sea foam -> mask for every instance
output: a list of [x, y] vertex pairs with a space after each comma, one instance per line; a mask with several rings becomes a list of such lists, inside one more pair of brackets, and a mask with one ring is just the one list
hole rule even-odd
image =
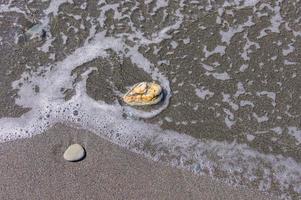
[[[62, 60], [48, 66], [39, 66], [36, 72], [28, 71], [24, 72], [19, 80], [13, 82], [11, 86], [19, 92], [15, 104], [31, 109], [18, 118], [0, 118], [0, 142], [30, 137], [44, 132], [50, 127], [57, 123], [64, 123], [89, 130], [110, 141], [154, 160], [166, 162], [173, 166], [184, 168], [199, 174], [207, 173], [215, 177], [219, 174], [225, 174], [223, 178], [228, 182], [235, 184], [259, 182], [259, 190], [269, 191], [273, 182], [284, 194], [292, 187], [294, 192], [301, 194], [301, 165], [292, 158], [273, 154], [265, 154], [237, 141], [229, 142], [221, 142], [203, 139], [197, 139], [186, 134], [170, 130], [164, 130], [158, 125], [145, 122], [143, 119], [157, 116], [168, 107], [172, 93], [168, 78], [156, 68], [154, 64], [139, 51], [140, 47], [154, 44], [158, 44], [167, 39], [172, 39], [171, 32], [180, 28], [185, 18], [182, 12], [185, 2], [181, 1], [178, 8], [175, 12], [175, 21], [149, 35], [145, 34], [130, 22], [133, 33], [120, 33], [110, 37], [105, 30], [96, 32], [96, 25], [92, 25], [88, 37], [83, 45]], [[130, 107], [121, 105], [117, 102], [110, 104], [100, 101], [96, 101], [87, 94], [86, 87], [87, 78], [97, 68], [91, 67], [78, 76], [82, 79], [75, 83], [76, 75], [71, 75], [73, 70], [82, 65], [99, 58], [104, 59], [110, 59], [110, 54], [108, 50], [112, 50], [121, 58], [129, 58], [134, 65], [150, 75], [152, 79], [158, 81], [166, 91], [166, 96], [163, 104], [151, 111], [143, 111]], [[114, 9], [114, 18], [120, 19], [124, 17], [118, 8], [120, 4], [108, 4], [100, 1], [99, 6], [100, 17], [97, 19], [100, 29], [104, 29], [106, 12]], [[65, 3], [74, 3], [69, 0], [51, 1], [48, 8], [44, 11], [45, 16], [41, 21], [46, 27], [50, 21], [49, 16], [58, 16], [60, 6]], [[229, 45], [234, 35], [241, 32], [253, 24], [249, 21], [235, 28], [231, 27], [225, 32], [220, 32], [222, 41], [225, 45]], [[205, 75], [210, 75], [219, 80], [230, 80], [230, 76], [227, 72], [215, 73], [215, 68], [205, 64], [200, 65], [206, 70]], [[214, 94], [204, 87], [199, 89], [195, 88], [196, 95], [203, 99], [211, 98]], [[243, 3], [239, 1], [227, 1], [223, 6], [244, 6], [256, 5], [257, 1], [247, 1]], [[230, 129], [235, 123], [233, 114], [229, 109], [225, 109], [226, 116], [225, 123]], [[75, 94], [70, 100], [66, 101], [61, 88], [70, 89], [75, 89]], [[275, 106], [275, 93], [267, 91], [257, 92], [257, 96], [267, 96]], [[239, 106], [225, 93], [222, 100], [235, 110]], [[156, 1], [155, 13], [168, 6], [171, 1]], [[2, 5], [0, 8], [0, 12], [16, 11], [22, 13], [24, 12], [18, 8]], [[290, 127], [289, 133], [300, 141], [300, 130], [296, 127]], [[228, 47], [224, 46], [209, 53], [205, 48], [207, 56], [217, 53], [223, 55]], [[53, 39], [51, 34], [40, 50], [47, 52]], [[251, 101], [241, 101], [240, 106], [255, 106]], [[238, 97], [244, 89], [242, 85], [237, 85]], [[262, 122], [267, 118], [261, 118], [256, 115], [256, 119]], [[249, 134], [248, 139], [253, 141], [255, 137]], [[189, 38], [184, 41], [185, 45], [191, 42]], [[33, 89], [37, 86], [40, 88], [38, 93]], [[132, 45], [127, 44], [128, 40], [133, 41]], [[277, 24], [275, 31], [280, 27]], [[169, 117], [166, 121], [172, 121]], [[290, 199], [289, 195], [284, 197]], [[270, 29], [274, 30], [274, 25]]]

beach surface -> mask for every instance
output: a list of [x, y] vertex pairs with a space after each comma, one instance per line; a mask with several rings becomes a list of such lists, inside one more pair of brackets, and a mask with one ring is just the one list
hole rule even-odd
[[[221, 0], [216, 1], [158, 0], [137, 1], [97, 0], [31, 0], [27, 1], [9, 0], [0, 0], [0, 113], [1, 199], [59, 199], [63, 198], [86, 199], [144, 199], [200, 199], [257, 199], [264, 198], [259, 191], [274, 195], [284, 200], [301, 200], [301, 17], [301, 1]], [[150, 106], [129, 106], [123, 100], [123, 96], [133, 85], [143, 81], [155, 82], [163, 88], [163, 99], [158, 104]], [[81, 163], [64, 162], [62, 155], [68, 145], [76, 142], [81, 144], [87, 149], [87, 156]], [[244, 188], [234, 189], [235, 185]]]
[[[212, 179], [206, 176], [198, 176], [189, 172], [167, 166], [144, 158], [144, 157], [128, 151], [101, 138], [85, 130], [73, 128], [60, 124], [59, 123], [45, 133], [32, 137], [34, 138], [10, 142], [0, 145], [0, 178], [0, 198], [4, 200], [13, 199], [46, 199], [139, 199], [190, 199], [213, 200], [261, 200], [276, 199], [256, 191], [245, 188], [235, 188]], [[65, 161], [62, 156], [65, 149], [72, 143], [78, 143], [83, 145], [87, 151], [87, 155], [85, 159], [79, 162], [74, 163]]]

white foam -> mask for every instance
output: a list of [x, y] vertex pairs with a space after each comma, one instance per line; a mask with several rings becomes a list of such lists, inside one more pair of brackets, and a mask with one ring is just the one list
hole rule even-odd
[[234, 93], [234, 97], [236, 97], [236, 98], [240, 96], [241, 95], [245, 94], [245, 90], [242, 82], [238, 82], [237, 85], [237, 90], [235, 94]]
[[283, 131], [281, 127], [276, 127], [269, 129], [271, 130], [276, 133], [276, 134], [281, 135]]
[[0, 9], [0, 13], [13, 12], [20, 13], [26, 15], [25, 11], [24, 11], [17, 7], [13, 6], [11, 6], [11, 1], [7, 4], [2, 4], [1, 2]]
[[253, 102], [246, 100], [241, 100], [240, 102], [240, 106], [243, 107], [249, 105], [252, 107], [254, 107], [254, 106]]
[[258, 121], [256, 122], [260, 123], [268, 121], [269, 118], [268, 118], [267, 114], [260, 116], [258, 116], [254, 111], [253, 113], [253, 117]]
[[210, 75], [212, 75], [215, 79], [222, 80], [227, 80], [231, 79], [231, 78], [227, 72], [217, 73], [219, 72], [212, 72], [214, 73], [210, 72], [206, 72], [205, 74], [209, 76]]
[[[172, 165], [190, 170], [200, 174], [206, 172], [212, 175], [223, 173], [228, 182], [239, 184], [248, 182], [253, 183], [260, 182], [259, 189], [270, 190], [272, 179], [275, 186], [285, 193], [290, 187], [296, 192], [301, 193], [301, 165], [291, 158], [275, 154], [266, 154], [255, 150], [245, 144], [240, 144], [235, 141], [231, 142], [218, 142], [213, 140], [197, 139], [182, 133], [169, 130], [162, 130], [159, 125], [147, 123], [140, 119], [155, 116], [167, 108], [172, 93], [169, 84], [169, 80], [145, 57], [139, 51], [140, 46], [154, 45], [159, 44], [166, 39], [171, 39], [173, 30], [179, 29], [184, 19], [180, 8], [175, 13], [176, 19], [174, 23], [154, 32], [151, 36], [145, 35], [129, 22], [133, 33], [122, 33], [107, 37], [105, 31], [96, 33], [96, 25], [90, 29], [90, 33], [83, 46], [77, 49], [61, 61], [51, 66], [40, 66], [36, 72], [24, 72], [20, 80], [16, 80], [13, 84], [13, 88], [18, 90], [18, 97], [15, 102], [20, 106], [32, 109], [18, 118], [0, 118], [0, 142], [29, 137], [43, 132], [54, 124], [59, 122], [80, 127], [87, 129], [112, 142], [157, 161], [165, 161]], [[121, 58], [128, 57], [134, 65], [148, 73], [151, 78], [158, 81], [166, 91], [167, 95], [163, 104], [156, 109], [148, 112], [121, 105], [117, 102], [109, 105], [102, 101], [96, 101], [87, 95], [86, 82], [89, 74], [96, 69], [91, 67], [81, 74], [80, 81], [75, 83], [76, 76], [70, 76], [73, 69], [98, 58], [109, 59], [110, 55], [107, 50], [112, 50]], [[235, 110], [239, 108], [235, 102], [245, 91], [244, 86], [238, 82], [236, 92], [232, 98], [229, 94], [223, 94], [223, 100], [229, 104], [229, 109], [224, 108], [225, 123], [228, 128], [232, 128], [236, 122], [234, 114], [230, 109]], [[118, 10], [120, 4], [108, 4], [99, 1], [99, 10], [101, 14], [97, 21], [100, 28], [104, 28], [105, 14], [108, 10], [113, 9], [115, 19], [121, 19], [126, 16]], [[201, 63], [206, 75], [210, 75], [219, 80], [228, 80], [231, 76], [226, 72], [218, 72], [217, 66], [211, 66]], [[52, 1], [45, 14], [58, 15], [60, 6], [64, 3], [72, 3], [72, 1], [62, 0], [56, 2]], [[246, 23], [234, 29], [223, 39], [226, 43], [230, 42], [235, 32], [239, 32], [252, 23]], [[198, 96], [205, 99], [214, 94], [207, 89], [203, 87], [195, 91]], [[61, 88], [70, 89], [75, 88], [75, 95], [68, 101], [63, 100], [65, 96]], [[260, 96], [267, 96], [275, 104], [276, 96], [274, 92], [263, 91], [256, 94]], [[298, 142], [300, 138], [299, 129], [289, 128], [289, 132]], [[239, 6], [248, 6], [253, 5], [255, 1], [243, 3], [239, 1]], [[241, 100], [240, 106], [255, 105], [251, 102]], [[177, 121], [183, 126], [197, 121]], [[253, 141], [255, 136], [251, 133], [246, 136], [248, 141]], [[170, 123], [175, 120], [165, 116], [164, 120]], [[49, 20], [46, 16], [42, 23], [47, 24]], [[134, 43], [130, 46], [124, 41], [129, 40]], [[40, 88], [38, 94], [34, 89], [36, 85]], [[180, 102], [171, 106], [176, 107], [181, 105]], [[195, 105], [193, 109], [197, 110], [199, 106]], [[124, 118], [124, 113], [131, 117]], [[150, 146], [153, 151], [147, 148], [146, 144]], [[184, 2], [180, 2], [182, 8]], [[188, 39], [184, 43], [189, 43]], [[75, 110], [78, 114], [74, 115]]]
[[252, 20], [252, 17], [249, 17], [247, 21], [245, 23], [241, 24], [240, 24], [236, 26], [231, 27], [230, 24], [227, 31], [220, 31], [221, 38], [222, 42], [226, 42], [229, 46], [231, 40], [233, 37], [234, 36], [238, 33], [240, 33], [244, 31], [247, 27], [250, 27], [254, 25], [255, 24]]
[[295, 49], [292, 42], [291, 44], [289, 44], [287, 49], [282, 49], [282, 52], [284, 56], [286, 56], [293, 52], [294, 52]]
[[80, 6], [81, 9], [84, 10], [86, 9], [88, 4], [86, 3], [88, 2], [83, 2]]
[[250, 66], [246, 64], [242, 64], [239, 70], [242, 72], [243, 72]]
[[62, 44], [64, 44], [64, 46], [67, 42], [68, 38], [63, 32], [60, 33], [62, 40]]
[[178, 45], [178, 43], [174, 41], [170, 41], [172, 42], [170, 43], [173, 49], [175, 49]]
[[153, 9], [153, 13], [151, 14], [155, 14], [159, 9], [167, 7], [169, 4], [169, 0], [156, 0], [155, 3], [155, 5]]
[[269, 4], [261, 4], [261, 8], [266, 7], [268, 7], [273, 13], [273, 15], [270, 20], [271, 24], [270, 26], [265, 28], [261, 30], [260, 35], [256, 38], [261, 38], [267, 35], [267, 33], [266, 31], [268, 30], [275, 33], [280, 33], [280, 26], [284, 21], [281, 15], [280, 11], [281, 9], [280, 4], [282, 1], [283, 0], [275, 2], [277, 5], [276, 6], [272, 8]]
[[213, 72], [217, 70], [218, 69], [216, 69], [218, 65], [219, 67], [219, 63], [213, 63], [217, 66], [214, 67], [211, 66], [204, 63], [201, 63], [201, 66], [206, 70], [205, 75], [210, 76], [210, 75], [214, 77], [215, 79], [222, 80], [227, 80], [231, 79], [230, 75], [226, 72]]
[[47, 9], [43, 11], [45, 12], [44, 13], [47, 15], [52, 14], [55, 16], [57, 16], [59, 11], [59, 7], [64, 4], [67, 3], [73, 4], [74, 3], [73, 0], [57, 0], [53, 1], [54, 0], [50, 1], [50, 3]]
[[190, 42], [190, 38], [186, 38], [184, 39], [183, 40], [184, 45], [185, 44], [189, 44]]
[[207, 99], [211, 98], [214, 94], [215, 93], [211, 92], [208, 88], [207, 90], [203, 85], [201, 88], [196, 88], [195, 90], [195, 94], [199, 97], [204, 100]]
[[168, 122], [173, 122], [173, 119], [170, 117], [164, 117], [164, 119]]
[[203, 51], [205, 53], [205, 57], [207, 58], [211, 56], [212, 55], [216, 54], [220, 54], [222, 56], [225, 54], [226, 46], [217, 45], [212, 51], [208, 51], [207, 47], [205, 45]]
[[237, 8], [243, 8], [252, 6], [252, 7], [256, 5], [260, 0], [236, 0], [230, 1], [232, 0], [228, 1], [230, 0], [226, 1], [225, 0], [223, 6], [226, 7], [231, 6], [235, 6]]
[[234, 114], [228, 109], [224, 108], [223, 110], [226, 115], [225, 120], [224, 118], [226, 126], [230, 129], [231, 129], [233, 125], [234, 125], [236, 121], [234, 119]]
[[38, 48], [39, 50], [45, 52], [45, 53], [49, 52], [49, 48], [52, 46], [52, 42], [56, 39], [55, 38], [51, 38], [51, 39], [46, 40], [41, 47]]
[[231, 107], [232, 109], [236, 111], [237, 109], [238, 111], [239, 106], [235, 103], [233, 101], [230, 95], [231, 94], [226, 94], [223, 92], [222, 91], [223, 100], [221, 101], [228, 103]]
[[251, 51], [250, 47], [255, 47], [255, 49], [259, 49], [260, 47], [260, 45], [258, 43], [250, 41], [248, 37], [247, 38], [247, 34], [245, 34], [244, 37], [246, 39], [246, 43], [243, 49], [243, 51], [241, 55], [241, 56], [245, 61], [249, 61], [250, 59], [249, 54], [252, 53], [252, 49]]
[[290, 126], [289, 128], [288, 126], [288, 134], [292, 135], [297, 141], [297, 144], [301, 144], [301, 129], [297, 127]]
[[272, 104], [275, 108], [276, 104], [276, 93], [275, 92], [265, 91], [260, 91], [262, 92], [257, 92], [255, 93], [259, 96], [266, 96], [272, 100]]
[[298, 62], [290, 61], [286, 59], [284, 61], [285, 66], [286, 65], [295, 65], [300, 64]]

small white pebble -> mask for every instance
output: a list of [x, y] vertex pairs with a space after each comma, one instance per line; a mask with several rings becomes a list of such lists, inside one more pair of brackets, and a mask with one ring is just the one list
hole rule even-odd
[[68, 161], [78, 161], [82, 159], [85, 155], [85, 151], [83, 147], [81, 145], [77, 144], [73, 144], [69, 146], [66, 150], [63, 155], [64, 159]]

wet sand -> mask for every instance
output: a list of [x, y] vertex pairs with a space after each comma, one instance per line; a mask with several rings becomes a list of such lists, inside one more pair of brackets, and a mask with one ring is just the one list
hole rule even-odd
[[[236, 188], [223, 184], [205, 176], [197, 176], [191, 173], [174, 168], [169, 167], [162, 164], [151, 161], [111, 143], [85, 130], [71, 128], [64, 125], [58, 124], [43, 134], [35, 136], [33, 138], [4, 143], [0, 145], [0, 192], [0, 199], [84, 199], [202, 199], [206, 200], [213, 199], [235, 200], [240, 199], [245, 200], [258, 199], [274, 199], [264, 195], [259, 192], [244, 188]], [[62, 155], [67, 146], [72, 143], [79, 143], [83, 145], [87, 152], [86, 158], [82, 162], [73, 163], [64, 161]]]
[[[93, 106], [83, 109], [83, 98], [76, 98], [69, 112], [65, 113], [76, 93], [81, 92], [94, 100], [106, 102], [107, 106], [119, 101], [118, 93], [125, 93], [127, 87], [141, 81], [152, 81], [154, 73], [149, 73], [146, 66], [149, 61], [164, 77], [160, 82], [169, 81], [172, 95], [169, 107], [154, 118], [143, 120], [149, 125], [154, 124], [163, 129], [186, 134], [209, 146], [199, 145], [193, 151], [187, 146], [182, 147], [191, 151], [190, 157], [171, 151], [169, 163], [187, 160], [187, 168], [202, 161], [210, 161], [209, 170], [217, 170], [213, 177], [238, 180], [240, 184], [245, 185], [294, 199], [300, 199], [301, 154], [300, 147], [300, 80], [300, 29], [294, 22], [299, 19], [299, 2], [277, 1], [273, 2], [255, 1], [254, 5], [237, 5], [232, 1], [220, 1], [209, 5], [200, 1], [199, 5], [188, 2], [182, 5], [172, 2], [156, 10], [154, 3], [144, 4], [136, 0], [136, 5], [125, 2], [98, 5], [93, 1], [80, 1], [72, 3], [65, 0], [54, 6], [50, 6], [50, 1], [13, 1], [12, 5], [0, 8], [0, 134], [10, 133], [4, 137], [18, 139], [18, 134], [30, 135], [33, 127], [41, 131], [54, 121], [65, 121], [69, 125], [79, 119], [77, 125], [82, 127], [83, 117], [92, 116]], [[200, 176], [157, 163], [128, 151], [84, 130], [78, 130], [57, 124], [45, 133], [31, 138], [0, 144], [0, 199], [191, 199], [265, 199], [259, 192], [225, 185], [208, 177]], [[124, 52], [130, 50], [146, 59], [147, 63], [139, 63], [130, 55], [118, 52], [112, 45], [105, 49], [109, 56], [103, 58], [98, 54], [83, 62], [79, 59], [86, 57], [87, 51], [75, 56], [74, 52], [84, 48], [93, 49], [99, 41], [94, 39], [106, 32], [105, 38], [123, 42], [119, 45]], [[171, 145], [166, 143], [158, 147], [155, 138], [144, 132], [143, 139], [137, 143], [136, 139], [126, 140], [121, 145], [146, 143], [139, 152], [155, 152], [154, 160], [169, 146], [171, 150], [181, 148], [182, 141]], [[87, 159], [79, 163], [67, 163], [62, 158], [62, 154], [70, 143], [82, 143], [88, 151]], [[46, 37], [31, 39], [23, 34], [36, 24], [30, 14], [39, 22], [48, 19]], [[98, 124], [110, 124], [99, 116], [107, 116], [96, 111], [96, 117], [88, 118], [101, 136], [106, 136]], [[83, 80], [83, 74], [92, 68], [97, 69], [89, 74], [86, 83], [86, 90], [76, 88]], [[64, 77], [52, 76], [62, 74], [68, 65], [73, 70]], [[80, 64], [69, 65], [74, 60], [68, 58], [72, 55], [80, 60]], [[129, 131], [124, 131], [122, 137], [126, 138], [128, 132], [134, 132], [131, 125]], [[42, 113], [38, 116], [30, 115], [40, 109]], [[21, 116], [25, 119], [21, 126], [17, 123]], [[196, 155], [203, 155], [194, 161], [189, 161]], [[54, 88], [52, 78], [59, 84]], [[166, 156], [158, 158], [166, 162]], [[238, 143], [233, 150], [232, 143]], [[199, 154], [204, 148], [206, 153]], [[60, 102], [60, 96], [66, 102]], [[227, 2], [232, 5], [223, 6]], [[151, 40], [149, 44], [143, 42]]]

